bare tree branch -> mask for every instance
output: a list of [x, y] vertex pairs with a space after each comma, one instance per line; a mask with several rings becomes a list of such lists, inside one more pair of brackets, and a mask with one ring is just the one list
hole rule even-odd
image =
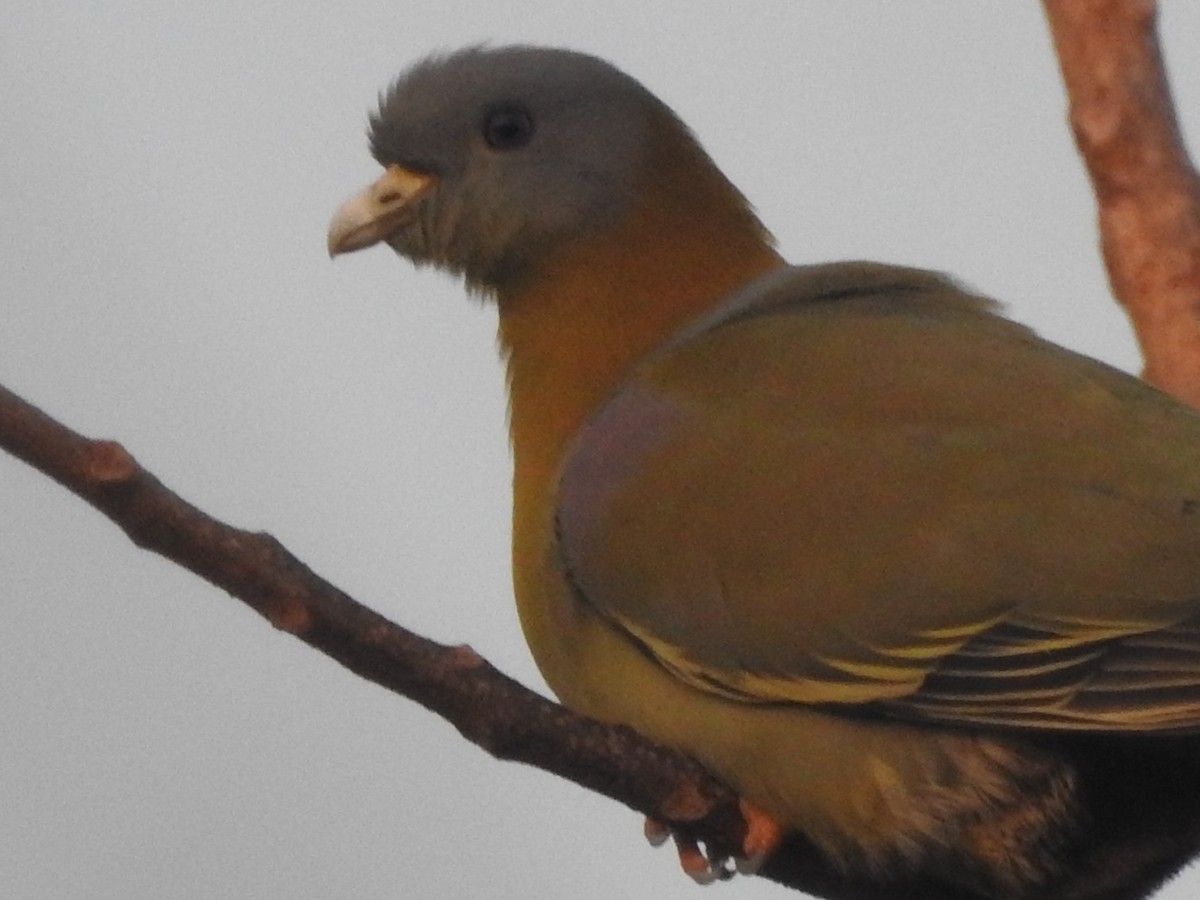
[[1144, 378], [1194, 407], [1200, 407], [1200, 179], [1191, 164], [1179, 131], [1156, 32], [1156, 4], [1151, 0], [1043, 0], [1069, 98], [1071, 126], [1097, 196], [1101, 243], [1112, 290], [1131, 318], [1145, 358]]
[[419, 703], [450, 721], [463, 735], [497, 757], [527, 763], [559, 775], [696, 835], [713, 849], [730, 854], [741, 845], [745, 827], [735, 795], [692, 760], [673, 749], [657, 746], [630, 729], [589, 720], [549, 701], [500, 673], [470, 648], [443, 646], [395, 625], [320, 578], [268, 534], [240, 530], [216, 520], [170, 491], [117, 443], [88, 439], [74, 432], [0, 386], [0, 447], [62, 484], [115, 522], [137, 546], [164, 556], [238, 598], [282, 630], [291, 633], [359, 675]]

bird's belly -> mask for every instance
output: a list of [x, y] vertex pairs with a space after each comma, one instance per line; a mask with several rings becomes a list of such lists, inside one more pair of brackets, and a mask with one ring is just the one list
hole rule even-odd
[[[1071, 773], [1054, 771], [1055, 762], [1005, 740], [881, 720], [845, 716], [797, 704], [754, 704], [726, 699], [682, 683], [615, 628], [588, 611], [576, 609], [558, 647], [543, 657], [533, 647], [548, 683], [566, 706], [595, 718], [629, 725], [648, 737], [689, 753], [746, 799], [816, 845], [835, 867], [872, 872], [881, 877], [913, 871], [993, 814], [1004, 816], [1024, 802], [1032, 780], [1063, 799], [1061, 809], [1046, 809], [1046, 828], [1056, 830], [1070, 819]], [[1039, 822], [1026, 823], [1030, 841], [1040, 841]]]
[[547, 684], [567, 707], [597, 719], [629, 725], [647, 737], [691, 755], [746, 799], [819, 848], [835, 870], [867, 872], [881, 880], [944, 864], [948, 847], [971, 843], [970, 833], [1008, 819], [1004, 835], [982, 834], [978, 843], [1014, 842], [1004, 859], [967, 864], [974, 872], [999, 867], [981, 878], [991, 884], [1010, 882], [1018, 874], [1007, 870], [1010, 859], [1019, 862], [1026, 849], [1057, 841], [1073, 823], [1075, 792], [1070, 769], [1018, 741], [840, 713], [802, 704], [752, 703], [725, 698], [679, 680], [632, 639], [572, 591], [555, 553], [551, 516], [517, 517], [514, 538], [514, 585], [523, 631]]

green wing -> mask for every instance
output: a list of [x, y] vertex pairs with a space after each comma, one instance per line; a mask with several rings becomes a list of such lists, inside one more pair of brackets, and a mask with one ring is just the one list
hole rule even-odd
[[1045, 342], [935, 275], [879, 266], [851, 265], [790, 270], [765, 281], [640, 364], [631, 378], [579, 435], [561, 474], [557, 524], [562, 565], [579, 595], [680, 678], [704, 690], [750, 702], [852, 705], [910, 718], [1037, 728], [1143, 732], [1200, 729], [1200, 418], [1132, 377]]

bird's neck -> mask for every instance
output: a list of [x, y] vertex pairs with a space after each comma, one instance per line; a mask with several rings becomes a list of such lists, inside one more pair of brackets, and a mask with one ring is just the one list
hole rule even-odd
[[[513, 548], [514, 586], [523, 629], [547, 683], [567, 702], [574, 671], [579, 667], [580, 610], [559, 594], [560, 581], [547, 575], [547, 552], [553, 539], [555, 477], [571, 438], [628, 375], [632, 366], [688, 322], [720, 303], [731, 292], [784, 263], [742, 198], [711, 165], [673, 166], [665, 158], [650, 168], [661, 176], [637, 194], [643, 201], [611, 228], [564, 245], [518, 285], [499, 292], [500, 340], [507, 358], [514, 469]], [[685, 184], [684, 171], [694, 173]]]
[[543, 485], [552, 476], [571, 437], [626, 377], [632, 365], [689, 321], [713, 307], [741, 285], [785, 264], [738, 194], [729, 187], [728, 214], [714, 216], [712, 208], [679, 209], [679, 199], [650, 196], [613, 229], [566, 246], [520, 289], [500, 295], [500, 340], [507, 359], [510, 400], [510, 424], [518, 485]]

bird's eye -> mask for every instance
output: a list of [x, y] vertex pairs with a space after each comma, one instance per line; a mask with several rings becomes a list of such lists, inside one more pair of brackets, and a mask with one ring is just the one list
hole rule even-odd
[[517, 149], [529, 143], [534, 131], [534, 121], [528, 110], [519, 106], [502, 106], [492, 110], [487, 114], [483, 126], [483, 136], [489, 147], [501, 151]]

